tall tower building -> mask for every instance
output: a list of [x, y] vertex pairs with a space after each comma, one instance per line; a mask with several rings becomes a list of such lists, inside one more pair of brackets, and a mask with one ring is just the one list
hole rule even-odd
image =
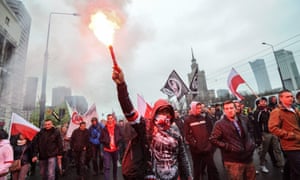
[[190, 86], [191, 91], [192, 91], [190, 96], [189, 98], [190, 102], [192, 100], [198, 100], [203, 102], [207, 102], [209, 97], [209, 95], [206, 80], [205, 71], [203, 70], [199, 70], [199, 68], [195, 58], [194, 59], [193, 49], [192, 51], [192, 58], [191, 63], [192, 61], [191, 68], [191, 73], [188, 74], [188, 78]]
[[63, 103], [64, 102], [66, 97], [71, 96], [71, 88], [63, 87], [56, 87], [58, 88], [53, 88], [52, 91], [52, 106], [57, 106]]
[[31, 18], [21, 1], [17, 0], [0, 0], [0, 19], [5, 20], [0, 22], [0, 103], [0, 121], [4, 121], [6, 126], [10, 120], [12, 112], [14, 112], [22, 115], [22, 111], [24, 88], [24, 81], [25, 67], [29, 34], [31, 22]]
[[66, 102], [67, 101], [71, 108], [72, 108], [76, 109], [78, 113], [83, 114], [88, 110], [88, 103], [85, 97], [83, 96], [68, 96], [66, 97], [65, 98]]
[[228, 90], [229, 89], [219, 89], [215, 92], [217, 92], [217, 97], [220, 98], [225, 98], [230, 96], [230, 94]]
[[271, 86], [269, 78], [266, 67], [264, 59], [257, 59], [254, 61], [249, 63], [254, 74], [258, 88], [259, 93], [263, 93], [271, 90], [272, 89]]
[[36, 77], [28, 77], [27, 80], [25, 92], [23, 107], [23, 110], [27, 111], [31, 111], [35, 108], [36, 102], [37, 90], [38, 78]]
[[292, 51], [289, 51], [282, 49], [281, 50], [275, 51], [275, 55], [277, 58], [280, 70], [281, 70], [282, 77], [285, 87], [286, 88], [290, 90], [295, 90], [300, 89], [300, 77], [296, 62], [295, 61]]
[[12, 75], [13, 83], [11, 84], [12, 94], [11, 92], [12, 97], [12, 101], [15, 107], [19, 108], [20, 110], [23, 104], [23, 98], [24, 94], [23, 92], [25, 81], [25, 68], [27, 56], [28, 43], [29, 39], [31, 23], [31, 18], [25, 7], [21, 1], [17, 0], [6, 0], [8, 5], [15, 14], [18, 20], [18, 22], [21, 28], [21, 33], [19, 43], [13, 54], [12, 59], [13, 64], [14, 62], [13, 68], [14, 72]]

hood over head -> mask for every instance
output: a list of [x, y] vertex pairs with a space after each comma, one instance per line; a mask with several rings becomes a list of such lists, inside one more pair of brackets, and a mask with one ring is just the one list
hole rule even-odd
[[173, 122], [175, 117], [174, 108], [173, 109], [172, 105], [169, 104], [167, 100], [163, 99], [160, 99], [156, 101], [153, 108], [152, 113], [151, 119], [154, 120], [155, 118], [155, 117], [159, 111], [166, 109], [168, 109], [168, 110], [170, 113], [172, 117], [171, 120], [171, 122]]
[[190, 105], [191, 110], [190, 111], [191, 114], [193, 115], [197, 115], [196, 106], [202, 103], [198, 102], [199, 101], [192, 101]]

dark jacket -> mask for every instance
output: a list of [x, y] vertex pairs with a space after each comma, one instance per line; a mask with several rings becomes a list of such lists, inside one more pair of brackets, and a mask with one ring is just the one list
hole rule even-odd
[[219, 121], [217, 121], [213, 129], [212, 133], [210, 137], [210, 141], [221, 149], [223, 161], [232, 162], [244, 163], [248, 163], [252, 161], [253, 154], [255, 147], [254, 141], [253, 140], [250, 135], [249, 130], [250, 128], [248, 123], [246, 119], [242, 120], [239, 116], [238, 118], [238, 122], [240, 125], [242, 132], [243, 130], [242, 136], [239, 135], [233, 123], [224, 115], [222, 119]]
[[81, 130], [79, 129], [81, 128], [78, 128], [74, 130], [71, 136], [70, 142], [70, 146], [72, 150], [76, 152], [83, 151], [84, 149], [87, 150], [89, 149], [89, 131], [87, 129]]
[[[110, 136], [108, 131], [107, 126], [105, 126], [102, 131], [101, 138], [100, 136], [100, 141], [103, 145], [104, 148], [109, 149], [110, 149]], [[122, 136], [121, 131], [118, 125], [115, 125], [114, 132], [114, 141], [117, 148], [118, 148], [119, 144], [123, 137]]]
[[253, 115], [255, 120], [258, 122], [258, 126], [261, 133], [262, 132], [269, 133], [268, 124], [270, 113], [270, 112], [267, 107], [263, 108], [264, 107], [258, 107], [255, 111]]
[[[150, 163], [148, 157], [146, 156], [143, 163], [149, 163], [154, 167], [152, 167], [155, 172], [156, 177], [159, 179], [175, 179], [179, 174], [179, 169], [183, 179], [184, 179], [191, 175], [191, 171], [189, 162], [186, 154], [182, 137], [179, 132], [171, 128], [167, 130], [162, 131], [158, 129], [158, 130], [154, 132], [152, 127], [153, 123], [153, 119], [156, 115], [157, 110], [163, 107], [172, 109], [173, 111], [170, 111], [172, 117], [171, 122], [173, 122], [174, 115], [174, 111], [172, 107], [167, 101], [161, 99], [156, 102], [153, 108], [152, 114], [152, 118], [150, 120], [146, 120], [142, 117], [138, 118], [139, 116], [137, 111], [135, 111], [128, 95], [127, 88], [125, 83], [121, 84], [118, 84], [118, 96], [120, 104], [125, 115], [127, 119], [133, 121], [133, 127], [136, 131], [137, 135], [136, 137], [141, 139], [134, 140], [144, 144], [136, 144], [136, 148], [141, 148], [135, 151], [143, 152], [147, 152], [148, 155], [151, 148], [152, 155], [151, 157], [152, 161]], [[161, 154], [163, 153], [167, 153], [168, 157]], [[126, 166], [124, 163], [122, 167]], [[133, 158], [137, 158], [134, 155]], [[146, 175], [148, 175], [146, 171]]]
[[213, 126], [212, 122], [208, 119], [200, 115], [190, 115], [186, 117], [184, 124], [184, 128], [185, 136], [186, 140], [189, 144], [191, 152], [200, 153], [206, 153], [211, 152], [213, 151], [213, 147], [209, 139]]
[[144, 179], [145, 175], [147, 174], [151, 174], [151, 171], [150, 163], [146, 163], [151, 161], [149, 149], [149, 146], [147, 146], [146, 138], [145, 134], [143, 135], [145, 128], [145, 120], [142, 120], [141, 123], [135, 124], [134, 125], [126, 124], [125, 129], [124, 137], [126, 140], [127, 144], [125, 152], [123, 157], [122, 164], [122, 173], [124, 177], [124, 179]]
[[37, 156], [38, 155], [40, 160], [44, 160], [52, 157], [61, 156], [63, 152], [63, 148], [61, 136], [59, 130], [55, 129], [57, 128], [52, 127], [52, 128], [48, 130], [44, 129], [41, 130], [35, 137], [33, 141], [34, 143], [34, 149], [33, 156]]
[[262, 141], [262, 134], [260, 126], [259, 128], [259, 123], [257, 121], [254, 117], [253, 113], [251, 112], [250, 112], [247, 117], [248, 117], [250, 126], [252, 126], [252, 132], [249, 133], [252, 133], [252, 136], [255, 141], [255, 143], [257, 147], [261, 145]]
[[191, 114], [186, 117], [184, 121], [184, 129], [186, 141], [188, 142], [190, 147], [190, 151], [193, 153], [209, 153], [214, 151], [214, 148], [209, 140], [210, 135], [212, 131], [213, 125], [212, 119], [210, 117], [207, 113], [200, 114], [196, 114], [196, 106], [200, 103], [195, 101], [191, 103]]
[[20, 159], [22, 155], [21, 164], [22, 166], [31, 162], [32, 157], [32, 153], [31, 142], [27, 141], [27, 143], [23, 145], [19, 145], [15, 144], [13, 145], [14, 155], [14, 160]]

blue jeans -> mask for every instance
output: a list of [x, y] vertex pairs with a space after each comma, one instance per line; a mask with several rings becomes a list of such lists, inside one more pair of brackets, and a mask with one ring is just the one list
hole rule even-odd
[[285, 151], [286, 156], [289, 164], [290, 170], [290, 179], [293, 180], [299, 180], [300, 178], [300, 150], [297, 150], [293, 151]]
[[41, 160], [39, 161], [40, 171], [41, 177], [42, 175], [42, 180], [55, 180], [55, 173], [56, 161], [56, 157], [52, 157], [50, 158], [49, 158], [45, 160]]
[[113, 164], [113, 179], [116, 180], [117, 180], [117, 167], [118, 155], [118, 151], [112, 152], [103, 151], [104, 159], [104, 179], [106, 180], [110, 180], [110, 174], [111, 160]]

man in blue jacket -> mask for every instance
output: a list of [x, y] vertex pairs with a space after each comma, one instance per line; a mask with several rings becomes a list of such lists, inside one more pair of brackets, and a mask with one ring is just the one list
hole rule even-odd
[[100, 173], [98, 172], [103, 173], [103, 158], [100, 145], [100, 138], [103, 127], [104, 126], [100, 123], [99, 123], [97, 118], [95, 117], [94, 116], [91, 120], [91, 125], [88, 130], [89, 130], [89, 140], [91, 144], [91, 148], [92, 156], [91, 154], [94, 173], [93, 175], [97, 176]]

